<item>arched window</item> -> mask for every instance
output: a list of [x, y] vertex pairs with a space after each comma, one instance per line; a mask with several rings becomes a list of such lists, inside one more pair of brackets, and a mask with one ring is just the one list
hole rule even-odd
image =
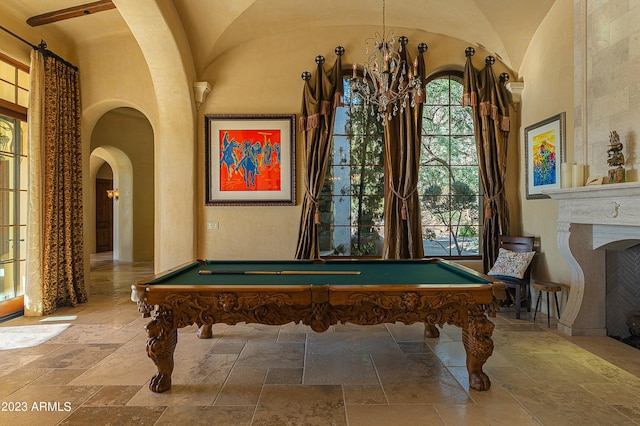
[[481, 196], [477, 155], [471, 111], [461, 103], [463, 90], [462, 73], [453, 71], [439, 73], [430, 77], [426, 85], [427, 101], [424, 107], [423, 117], [421, 149], [421, 162], [419, 172], [419, 191], [422, 210], [422, 221], [425, 256], [459, 257], [460, 256], [480, 256]]
[[[418, 188], [422, 212], [423, 242], [426, 256], [453, 257], [474, 257], [480, 255], [481, 197], [476, 149], [471, 111], [461, 105], [463, 88], [461, 72], [446, 72], [431, 76], [426, 84], [427, 98], [423, 114], [423, 128]], [[360, 98], [351, 94], [349, 74], [344, 76], [344, 106], [337, 109], [334, 129], [325, 181], [320, 200], [321, 224], [319, 235], [321, 256], [380, 256], [382, 252], [384, 229], [384, 194], [385, 188], [383, 126], [375, 117], [365, 111]]]

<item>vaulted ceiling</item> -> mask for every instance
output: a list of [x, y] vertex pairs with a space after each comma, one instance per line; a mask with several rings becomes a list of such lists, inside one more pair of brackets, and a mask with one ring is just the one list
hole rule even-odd
[[[196, 72], [201, 72], [219, 56], [232, 47], [251, 42], [278, 32], [291, 32], [303, 29], [321, 29], [347, 27], [380, 27], [382, 23], [382, 0], [234, 0], [157, 0], [165, 3], [173, 1], [177, 15], [183, 26], [189, 42]], [[509, 67], [517, 72], [531, 38], [555, 1], [554, 0], [414, 0], [386, 0], [386, 28], [426, 31], [459, 39], [474, 46], [480, 46], [497, 55]], [[81, 46], [99, 38], [125, 33], [130, 30], [117, 8], [118, 4], [139, 0], [113, 0], [116, 8], [43, 25], [39, 30], [56, 36], [65, 42]], [[13, 17], [15, 21], [24, 23], [28, 18], [49, 12], [88, 3], [86, 0], [3, 0], [0, 5], [0, 15]]]

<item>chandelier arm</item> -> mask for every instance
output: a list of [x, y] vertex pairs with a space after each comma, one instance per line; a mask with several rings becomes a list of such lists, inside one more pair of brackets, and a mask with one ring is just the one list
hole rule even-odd
[[[414, 107], [416, 98], [422, 99], [421, 73], [423, 72], [423, 65], [418, 69], [417, 61], [413, 66], [413, 73], [405, 50], [409, 40], [406, 36], [397, 37], [398, 44], [396, 49], [396, 38], [392, 28], [387, 35], [386, 26], [386, 1], [382, 0], [382, 33], [376, 31], [374, 37], [367, 38], [365, 41], [367, 60], [363, 68], [363, 77], [360, 82], [354, 74], [351, 85], [353, 92], [363, 100], [365, 109], [371, 108], [371, 114], [377, 116], [378, 120], [384, 124], [399, 113], [404, 112], [410, 99], [410, 107]], [[422, 42], [418, 47], [420, 55], [427, 51], [427, 45]], [[370, 42], [374, 46], [371, 50]]]

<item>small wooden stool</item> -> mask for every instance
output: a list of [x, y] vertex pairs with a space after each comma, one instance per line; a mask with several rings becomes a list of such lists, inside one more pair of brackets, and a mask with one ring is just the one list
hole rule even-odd
[[551, 309], [550, 302], [549, 293], [553, 293], [557, 311], [558, 319], [560, 319], [560, 314], [558, 302], [557, 297], [557, 292], [561, 290], [561, 285], [558, 283], [547, 281], [535, 281], [532, 285], [534, 289], [538, 291], [538, 295], [535, 309], [533, 321], [535, 322], [536, 317], [540, 303], [542, 292], [546, 292], [547, 296], [548, 318], [548, 326], [550, 329], [550, 323]]

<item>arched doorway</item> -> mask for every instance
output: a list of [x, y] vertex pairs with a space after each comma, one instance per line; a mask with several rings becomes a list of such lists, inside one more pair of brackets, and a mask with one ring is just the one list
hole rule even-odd
[[[96, 253], [103, 242], [100, 233], [104, 231], [104, 223], [99, 223], [101, 219], [108, 220], [108, 215], [99, 211], [101, 201], [112, 209], [112, 227], [113, 259], [123, 261], [149, 261], [154, 259], [154, 166], [153, 131], [149, 122], [143, 114], [133, 108], [116, 108], [105, 113], [98, 121], [91, 134], [90, 177], [91, 186], [89, 208], [95, 209], [87, 214], [88, 220], [94, 222], [88, 224], [88, 229], [94, 230], [88, 237], [88, 246]], [[104, 201], [109, 190], [111, 197]]]

